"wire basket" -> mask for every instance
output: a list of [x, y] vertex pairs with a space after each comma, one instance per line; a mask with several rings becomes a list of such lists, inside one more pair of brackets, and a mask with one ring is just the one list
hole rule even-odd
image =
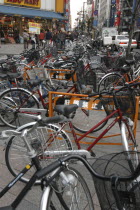
[[39, 78], [40, 79], [44, 79], [45, 81], [45, 77], [44, 68], [32, 68], [34, 69], [27, 70], [27, 73], [30, 79], [35, 79]]
[[[128, 89], [125, 91], [121, 91], [116, 93], [115, 96], [116, 101], [119, 106], [120, 109], [123, 115], [128, 117], [132, 119], [133, 119], [135, 112], [135, 105], [136, 107], [135, 98], [135, 92], [132, 90], [128, 90]], [[103, 96], [101, 100], [101, 103], [103, 106], [107, 115], [111, 114], [112, 112], [116, 110], [116, 103], [115, 105], [113, 96]], [[115, 117], [119, 114], [115, 114], [115, 115], [112, 116]]]
[[[113, 175], [118, 176], [124, 177], [132, 175], [132, 171], [135, 170], [139, 162], [140, 158], [140, 153], [132, 151], [133, 152], [126, 153], [128, 152], [109, 154], [101, 157], [96, 160], [92, 166], [93, 168], [98, 174], [112, 177]], [[118, 182], [115, 191], [117, 192], [118, 198], [122, 206], [122, 210], [124, 209], [127, 210], [136, 210], [140, 209], [140, 187], [139, 178], [138, 176], [137, 180], [129, 181]], [[117, 206], [117, 202], [114, 196], [112, 186], [111, 178], [110, 177], [110, 181], [103, 181], [100, 179], [93, 177], [96, 193], [98, 197], [99, 203], [100, 206], [102, 210], [120, 210]], [[133, 170], [132, 168], [133, 165]]]

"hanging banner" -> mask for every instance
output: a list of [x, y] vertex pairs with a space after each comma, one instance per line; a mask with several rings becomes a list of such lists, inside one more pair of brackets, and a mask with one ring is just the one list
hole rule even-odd
[[17, 5], [20, 6], [24, 6], [35, 7], [40, 8], [41, 4], [41, 0], [4, 0], [4, 3], [13, 4], [17, 6]]
[[39, 23], [29, 22], [29, 33], [34, 34], [40, 34], [40, 29], [41, 25]]

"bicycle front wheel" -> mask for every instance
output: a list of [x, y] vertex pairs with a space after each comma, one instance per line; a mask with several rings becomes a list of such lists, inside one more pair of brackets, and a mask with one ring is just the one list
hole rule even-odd
[[[49, 124], [51, 125], [42, 126], [38, 126], [36, 130], [35, 130], [27, 136], [28, 141], [37, 153], [41, 163], [42, 167], [43, 167], [55, 160], [55, 158], [58, 158], [62, 156], [64, 156], [60, 153], [65, 150], [72, 150], [72, 146], [71, 142], [68, 137], [64, 131], [59, 131], [59, 127], [54, 125]], [[16, 176], [25, 166], [27, 164], [31, 161], [25, 144], [22, 139], [18, 136], [12, 136], [9, 141], [6, 148], [5, 154], [5, 158], [6, 164], [10, 172], [13, 176]], [[30, 178], [36, 170], [33, 166], [21, 179], [21, 181], [26, 182], [28, 182]], [[30, 125], [24, 126], [19, 128], [18, 131], [22, 131], [24, 128], [28, 129], [32, 127], [34, 123], [30, 123]], [[55, 153], [55, 152], [57, 152], [57, 157]], [[37, 181], [38, 184], [41, 181]]]
[[98, 92], [101, 93], [103, 91], [108, 91], [106, 92], [110, 91], [111, 88], [118, 86], [123, 86], [125, 84], [125, 80], [123, 76], [116, 73], [110, 73], [106, 75], [100, 80], [98, 87]]
[[[76, 209], [83, 210], [94, 210], [94, 208], [92, 198], [88, 187], [86, 182], [83, 177], [77, 170], [73, 168], [68, 168], [70, 169], [65, 169], [64, 171], [60, 173], [60, 176], [56, 177], [56, 179], [54, 183], [53, 182], [52, 187], [48, 196], [46, 207], [47, 210], [53, 209], [57, 209], [57, 210], [61, 209], [78, 210]], [[61, 177], [61, 173], [65, 173], [64, 174], [67, 178], [69, 181], [67, 184], [64, 179]], [[43, 204], [43, 199], [42, 202]]]
[[[37, 99], [32, 93], [27, 90], [20, 88], [13, 88], [5, 91], [0, 95], [0, 119], [4, 124], [13, 128], [16, 128], [22, 125], [30, 122], [34, 120], [28, 117], [23, 113], [38, 114], [38, 113], [32, 110], [38, 108], [39, 108], [39, 103]], [[21, 111], [21, 108], [25, 108], [26, 110], [28, 107], [28, 110]]]

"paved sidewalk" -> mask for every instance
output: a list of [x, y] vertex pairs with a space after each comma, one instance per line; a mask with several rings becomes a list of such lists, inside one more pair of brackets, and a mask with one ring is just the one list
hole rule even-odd
[[[9, 54], [7, 55], [12, 54], [19, 54], [23, 52], [24, 50], [24, 45], [22, 44], [1, 44], [0, 47], [0, 56], [2, 56], [6, 54]], [[31, 44], [29, 44], [29, 49], [31, 49]]]

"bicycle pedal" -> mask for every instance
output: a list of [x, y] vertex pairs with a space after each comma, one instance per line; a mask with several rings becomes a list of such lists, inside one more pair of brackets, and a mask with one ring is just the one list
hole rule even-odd
[[96, 154], [91, 150], [90, 149], [90, 153], [92, 157], [96, 157]]

